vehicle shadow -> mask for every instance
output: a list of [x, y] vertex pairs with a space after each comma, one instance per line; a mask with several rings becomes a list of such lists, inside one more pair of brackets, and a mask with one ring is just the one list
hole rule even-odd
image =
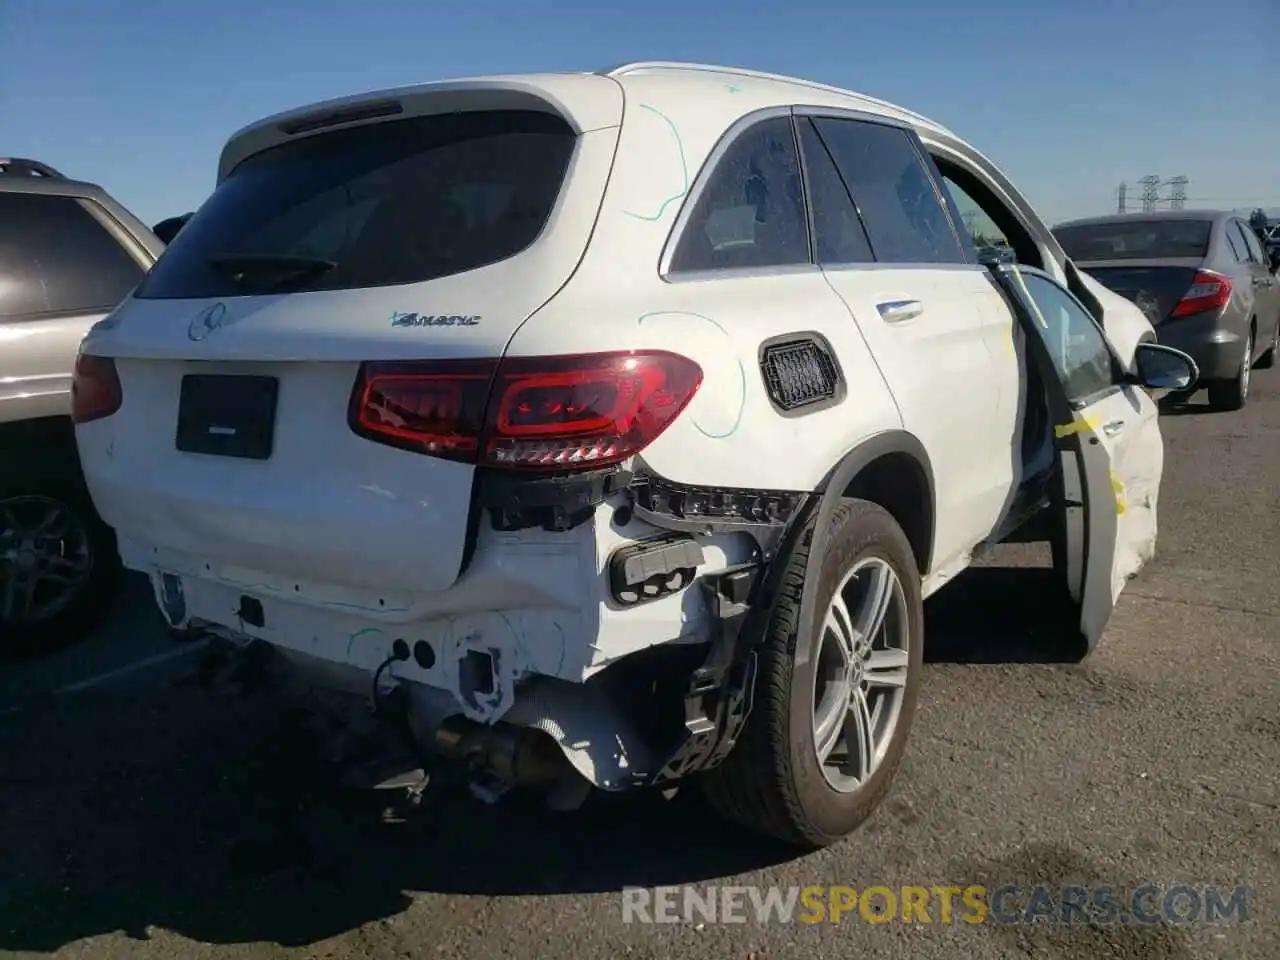
[[1077, 626], [1077, 615], [1067, 601], [1060, 580], [1051, 568], [991, 566], [971, 568], [925, 603], [925, 663], [992, 664], [1023, 663], [1078, 663], [1086, 653]]
[[235, 701], [184, 688], [133, 698], [88, 695], [7, 718], [0, 734], [6, 816], [0, 819], [0, 952], [52, 951], [85, 938], [119, 931], [144, 941], [154, 926], [206, 943], [311, 944], [405, 912], [417, 893], [494, 896], [616, 892], [627, 886], [697, 883], [756, 870], [795, 858], [797, 852], [718, 821], [692, 789], [666, 801], [658, 794], [603, 799], [573, 814], [553, 814], [522, 800], [486, 807], [452, 785], [429, 793], [421, 806], [390, 818], [380, 795], [342, 790], [332, 767], [300, 726], [262, 694]]
[[[204, 943], [309, 945], [397, 915], [424, 898], [426, 910], [449, 909], [433, 895], [513, 896], [612, 893], [625, 887], [708, 882], [795, 860], [796, 850], [758, 837], [719, 820], [689, 787], [668, 801], [655, 794], [602, 798], [574, 814], [553, 814], [520, 800], [485, 807], [454, 786], [431, 791], [419, 808], [388, 813], [385, 796], [343, 790], [318, 744], [265, 689], [231, 697], [195, 681], [136, 696], [89, 693], [10, 716], [0, 730], [5, 817], [0, 819], [0, 952], [52, 951], [85, 938], [118, 932], [142, 942], [158, 927]], [[1050, 662], [1067, 657], [1054, 649], [1054, 630], [1043, 628], [1051, 571], [978, 567], [927, 603], [928, 659], [937, 662]]]
[[1198, 392], [1190, 396], [1174, 395], [1167, 396], [1161, 399], [1158, 404], [1159, 417], [1171, 417], [1212, 414], [1216, 412], [1207, 400], [1207, 395], [1203, 395]]

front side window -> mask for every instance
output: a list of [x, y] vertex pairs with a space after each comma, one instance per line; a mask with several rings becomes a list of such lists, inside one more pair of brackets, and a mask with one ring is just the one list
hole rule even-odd
[[0, 192], [0, 319], [15, 319], [52, 314], [73, 315], [112, 311], [144, 276], [145, 269], [89, 210], [89, 200], [46, 194], [21, 194]]
[[671, 272], [686, 272], [762, 268], [810, 263], [799, 162], [790, 117], [778, 117], [759, 122], [738, 135], [718, 161], [698, 199], [678, 241], [670, 265]]
[[910, 134], [902, 128], [874, 122], [823, 117], [813, 121], [858, 208], [877, 261], [888, 263], [966, 263], [965, 254], [932, 178]]
[[1110, 349], [1099, 327], [1070, 293], [1054, 282], [1040, 275], [1018, 271], [1016, 277], [1026, 300], [1030, 304], [1033, 323], [1046, 348], [1071, 402], [1080, 403], [1114, 386], [1116, 382], [1115, 367]]
[[174, 239], [136, 294], [149, 299], [228, 297], [263, 293], [351, 289], [420, 282], [473, 270], [512, 257], [532, 244], [544, 227], [560, 193], [577, 137], [562, 118], [538, 111], [475, 111], [380, 122], [300, 138], [254, 155], [235, 168]]

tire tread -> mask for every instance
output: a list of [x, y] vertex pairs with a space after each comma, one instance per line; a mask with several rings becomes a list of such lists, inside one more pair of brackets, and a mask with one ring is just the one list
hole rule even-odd
[[[814, 530], [806, 530], [788, 557], [765, 633], [757, 652], [759, 657], [753, 708], [739, 742], [719, 766], [701, 775], [701, 786], [711, 806], [723, 816], [747, 828], [807, 849], [819, 849], [841, 838], [819, 830], [805, 813], [796, 790], [785, 721], [790, 709], [792, 666], [797, 648], [801, 606]], [[877, 504], [847, 498], [838, 505], [831, 518], [832, 532], [858, 523], [864, 530], [859, 541], [890, 531], [901, 539], [900, 549], [911, 557], [910, 544], [890, 514]], [[879, 805], [890, 786], [902, 753], [890, 751], [881, 768], [883, 774], [871, 791], [858, 797], [859, 807], [869, 812]], [[904, 705], [903, 723], [910, 721], [909, 705]]]

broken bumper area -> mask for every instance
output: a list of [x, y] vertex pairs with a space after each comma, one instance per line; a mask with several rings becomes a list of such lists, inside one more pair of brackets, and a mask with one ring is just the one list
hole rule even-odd
[[395, 653], [374, 672], [225, 631], [216, 647], [229, 675], [248, 671], [270, 682], [282, 698], [314, 720], [325, 755], [339, 766], [341, 778], [350, 786], [365, 788], [403, 788], [416, 795], [434, 778], [461, 779], [483, 800], [492, 802], [514, 788], [536, 791], [552, 809], [573, 809], [595, 788], [616, 791], [669, 784], [722, 762], [735, 743], [749, 712], [756, 660], [744, 629], [760, 567], [748, 563], [697, 580], [712, 612], [712, 634], [708, 642], [661, 644], [623, 659], [580, 684], [537, 675], [519, 683], [511, 707], [490, 723], [463, 715], [449, 692], [394, 676]]

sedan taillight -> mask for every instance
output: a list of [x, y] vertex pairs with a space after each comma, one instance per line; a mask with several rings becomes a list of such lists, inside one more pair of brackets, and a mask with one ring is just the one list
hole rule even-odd
[[1196, 274], [1189, 289], [1171, 311], [1170, 317], [1184, 317], [1220, 309], [1229, 302], [1232, 290], [1231, 280], [1225, 276], [1212, 271], [1200, 270]]

